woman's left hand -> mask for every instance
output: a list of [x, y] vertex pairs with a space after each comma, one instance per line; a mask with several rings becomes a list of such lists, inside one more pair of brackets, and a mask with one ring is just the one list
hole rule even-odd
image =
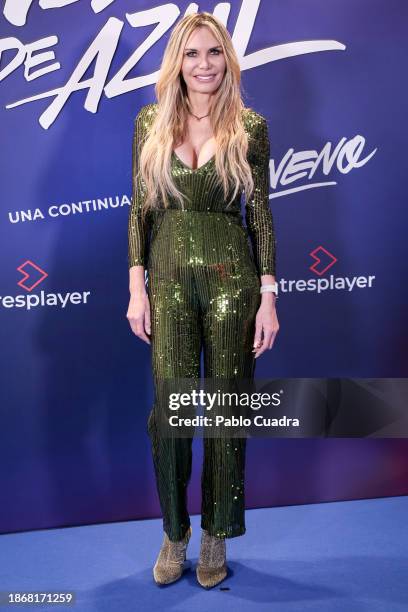
[[253, 350], [255, 358], [259, 357], [266, 349], [271, 349], [275, 340], [279, 327], [275, 305], [276, 298], [272, 293], [262, 293], [262, 301], [256, 316], [256, 326], [255, 331], [254, 346]]

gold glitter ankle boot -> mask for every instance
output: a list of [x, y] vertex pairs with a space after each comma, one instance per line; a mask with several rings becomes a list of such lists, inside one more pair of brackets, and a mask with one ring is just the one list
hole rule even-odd
[[200, 585], [206, 588], [210, 588], [216, 585], [220, 582], [227, 576], [226, 555], [226, 545], [225, 538], [220, 538], [211, 535], [203, 528], [202, 532], [200, 553], [199, 560], [196, 570], [197, 579]]
[[192, 531], [192, 527], [190, 526], [183, 539], [175, 542], [169, 539], [167, 533], [164, 533], [164, 538], [162, 546], [153, 569], [153, 574], [155, 582], [160, 585], [172, 583], [181, 577], [185, 568], [186, 554], [187, 547]]

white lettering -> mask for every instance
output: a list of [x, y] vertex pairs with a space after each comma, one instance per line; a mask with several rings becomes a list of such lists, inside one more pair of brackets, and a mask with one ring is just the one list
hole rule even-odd
[[[39, 118], [40, 125], [46, 130], [56, 120], [72, 93], [84, 89], [89, 89], [83, 107], [90, 112], [96, 113], [103, 91], [110, 98], [155, 83], [158, 75], [158, 70], [149, 74], [126, 79], [127, 75], [150, 49], [171, 29], [181, 12], [176, 3], [167, 3], [160, 6], [126, 15], [126, 20], [132, 28], [156, 25], [148, 34], [146, 38], [112, 77], [108, 84], [106, 80], [118, 45], [121, 32], [125, 22], [113, 17], [109, 18], [74, 70], [65, 85], [6, 105], [7, 110], [37, 100], [51, 97], [55, 99]], [[243, 0], [232, 37], [233, 42], [239, 58], [241, 70], [247, 70], [272, 62], [295, 56], [326, 51], [345, 50], [345, 45], [335, 40], [308, 40], [276, 45], [245, 55], [249, 43], [260, 4], [260, 0]], [[17, 54], [0, 73], [0, 79], [5, 78], [25, 62], [24, 74], [28, 81], [61, 68], [60, 64], [55, 62], [30, 74], [31, 67], [54, 59], [53, 51], [32, 56], [34, 51], [58, 43], [58, 36], [52, 35], [24, 46], [17, 38], [6, 38], [0, 42], [0, 61], [2, 50], [17, 48]], [[3, 11], [4, 17], [15, 26], [24, 26], [33, 0], [6, 0]], [[43, 9], [56, 9], [76, 2], [79, 0], [41, 0], [38, 5]], [[213, 12], [226, 25], [232, 4], [223, 2], [216, 5]], [[90, 5], [95, 13], [103, 11], [114, 0], [94, 0]], [[80, 80], [96, 59], [93, 76], [83, 81]], [[185, 13], [198, 12], [199, 8], [197, 3], [191, 3]]]

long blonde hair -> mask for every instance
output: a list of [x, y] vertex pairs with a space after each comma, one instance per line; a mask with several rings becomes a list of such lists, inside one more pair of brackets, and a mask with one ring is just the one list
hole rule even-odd
[[171, 195], [183, 204], [184, 195], [178, 190], [173, 181], [171, 171], [171, 160], [174, 142], [182, 142], [184, 138], [189, 107], [186, 86], [181, 74], [184, 49], [191, 34], [197, 27], [207, 26], [222, 47], [226, 63], [226, 69], [222, 82], [214, 96], [211, 108], [210, 120], [216, 144], [215, 164], [217, 173], [223, 187], [225, 200], [233, 187], [233, 194], [229, 203], [244, 189], [248, 199], [253, 190], [253, 182], [251, 170], [247, 160], [248, 138], [243, 125], [242, 114], [245, 108], [240, 94], [241, 76], [239, 62], [228, 31], [220, 21], [208, 12], [187, 15], [177, 23], [172, 32], [165, 50], [158, 80], [155, 89], [157, 100], [157, 112], [142, 148], [139, 160], [139, 174], [145, 185], [146, 196], [143, 201], [142, 210], [144, 216], [149, 209], [157, 208], [160, 199], [166, 208], [169, 204], [168, 195]]

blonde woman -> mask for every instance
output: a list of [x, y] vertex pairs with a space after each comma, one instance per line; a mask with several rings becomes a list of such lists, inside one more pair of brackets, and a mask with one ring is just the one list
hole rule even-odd
[[[266, 118], [243, 104], [240, 92], [240, 67], [229, 33], [221, 22], [208, 12], [187, 15], [175, 25], [166, 48], [156, 88], [157, 102], [143, 106], [136, 117], [133, 141], [133, 196], [128, 225], [130, 300], [127, 316], [132, 330], [140, 339], [151, 345], [155, 390], [163, 379], [200, 379], [200, 349], [204, 352], [204, 378], [253, 378], [255, 359], [272, 346], [279, 328], [275, 305], [275, 239], [273, 221], [269, 205], [269, 139]], [[245, 508], [244, 485], [246, 438], [204, 438], [204, 461], [202, 477], [201, 549], [196, 571], [198, 582], [204, 587], [213, 587], [227, 576], [225, 539], [245, 534]], [[182, 576], [191, 527], [187, 506], [187, 486], [191, 475], [192, 439], [160, 436], [158, 418], [163, 406], [157, 395], [148, 420], [158, 493], [163, 516], [164, 540], [153, 570], [154, 579], [159, 585], [174, 582]], [[241, 218], [241, 194], [245, 192], [246, 229]]]

